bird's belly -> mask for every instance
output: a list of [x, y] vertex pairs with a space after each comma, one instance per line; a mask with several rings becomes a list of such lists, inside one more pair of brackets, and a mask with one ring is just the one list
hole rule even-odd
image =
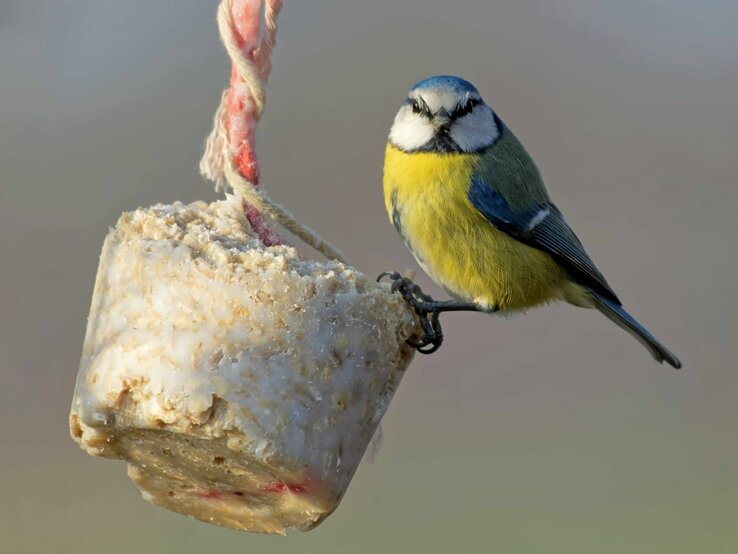
[[496, 228], [469, 206], [457, 206], [454, 210], [447, 204], [440, 210], [427, 205], [417, 206], [410, 210], [400, 208], [403, 238], [419, 263], [431, 278], [453, 295], [466, 301], [473, 301], [487, 308], [496, 308], [502, 311], [520, 310], [561, 298], [567, 285], [567, 275], [549, 255], [519, 242]]
[[388, 144], [386, 151], [384, 181], [385, 203], [391, 219], [420, 264], [434, 281], [458, 298], [501, 310], [520, 310], [563, 297], [568, 287], [568, 275], [548, 254], [519, 242], [496, 228], [473, 207], [467, 196], [469, 184], [479, 161], [479, 155], [442, 155], [430, 153], [405, 153]]

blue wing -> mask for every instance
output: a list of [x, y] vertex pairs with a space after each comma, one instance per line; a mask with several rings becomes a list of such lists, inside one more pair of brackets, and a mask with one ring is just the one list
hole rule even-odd
[[552, 202], [535, 203], [523, 210], [512, 208], [505, 197], [481, 176], [475, 175], [468, 193], [468, 198], [473, 206], [494, 226], [522, 243], [547, 253], [569, 272], [573, 279], [580, 284], [598, 292], [606, 298], [620, 305], [619, 299], [589, 257], [580, 241], [565, 221], [560, 211]]

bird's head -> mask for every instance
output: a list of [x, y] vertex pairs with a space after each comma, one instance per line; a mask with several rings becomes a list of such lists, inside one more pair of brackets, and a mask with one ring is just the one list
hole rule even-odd
[[472, 153], [480, 151], [494, 144], [502, 131], [502, 123], [490, 107], [486, 105], [476, 88], [470, 83], [458, 77], [442, 75], [427, 78], [415, 84], [412, 88], [396, 116], [389, 135], [389, 142], [405, 152]]

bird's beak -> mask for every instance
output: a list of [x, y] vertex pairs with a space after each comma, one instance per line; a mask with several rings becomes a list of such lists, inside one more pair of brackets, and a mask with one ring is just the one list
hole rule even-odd
[[448, 130], [451, 123], [451, 119], [450, 115], [445, 108], [441, 108], [434, 116], [434, 122], [437, 127], [441, 130]]

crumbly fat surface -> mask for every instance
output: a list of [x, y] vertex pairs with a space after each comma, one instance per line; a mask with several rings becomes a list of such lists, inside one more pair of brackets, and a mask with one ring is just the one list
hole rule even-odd
[[247, 530], [283, 533], [287, 528], [309, 529], [336, 508], [413, 354], [404, 341], [415, 332], [414, 318], [401, 299], [356, 270], [339, 263], [304, 259], [290, 246], [266, 248], [246, 232], [239, 204], [230, 198], [223, 202], [163, 205], [124, 214], [106, 238], [100, 261], [70, 420], [72, 435], [89, 454], [128, 460], [130, 476], [151, 502], [212, 523]]

